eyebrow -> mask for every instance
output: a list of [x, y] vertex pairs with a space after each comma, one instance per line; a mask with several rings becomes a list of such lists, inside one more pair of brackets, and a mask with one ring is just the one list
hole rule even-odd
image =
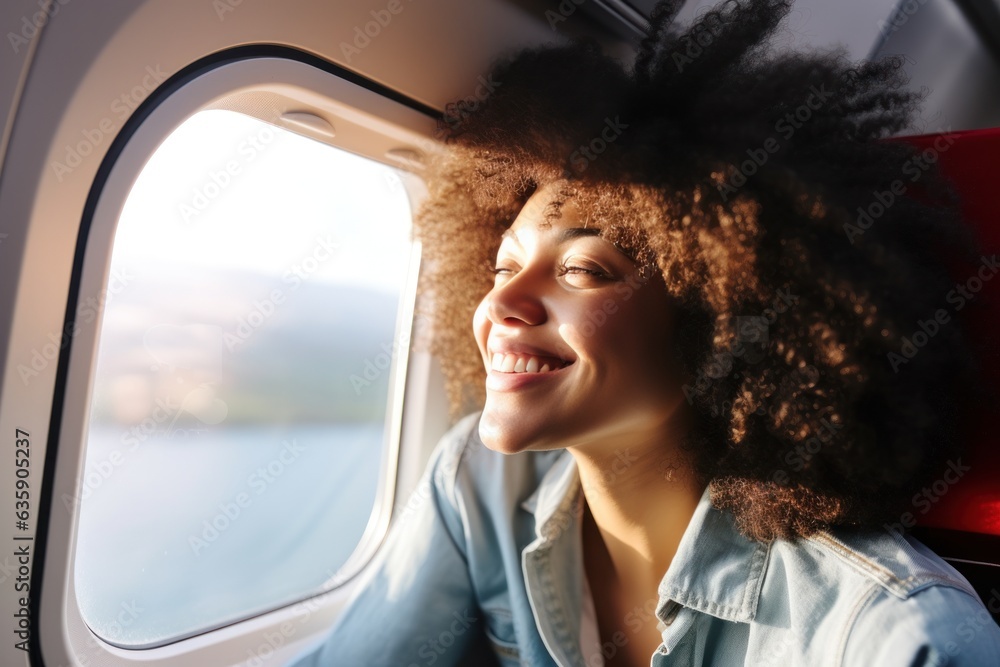
[[[567, 228], [560, 233], [556, 244], [563, 244], [577, 238], [586, 237], [599, 236], [601, 232], [598, 228]], [[508, 229], [501, 234], [501, 240], [510, 239], [519, 246], [522, 246], [513, 230]]]

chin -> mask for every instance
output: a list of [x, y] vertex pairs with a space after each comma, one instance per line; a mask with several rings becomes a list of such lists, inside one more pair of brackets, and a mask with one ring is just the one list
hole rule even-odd
[[486, 447], [494, 451], [505, 454], [513, 454], [526, 449], [521, 439], [513, 437], [508, 428], [502, 427], [502, 422], [490, 417], [485, 410], [479, 421], [479, 435], [481, 440]]
[[547, 434], [533, 432], [522, 423], [515, 426], [511, 424], [517, 424], [517, 420], [490, 414], [488, 407], [480, 418], [478, 430], [480, 438], [484, 445], [491, 450], [505, 454], [513, 454], [524, 451], [554, 449], [560, 446], [552, 444]]

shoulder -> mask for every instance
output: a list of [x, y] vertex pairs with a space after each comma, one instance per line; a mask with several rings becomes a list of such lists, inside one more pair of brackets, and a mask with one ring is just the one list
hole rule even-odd
[[883, 590], [873, 591], [859, 606], [857, 617], [847, 630], [843, 647], [844, 665], [868, 663], [891, 666], [930, 665], [948, 665], [952, 667], [1000, 666], [1000, 629], [974, 592], [944, 584], [936, 584], [920, 588], [902, 599]]
[[[838, 656], [831, 665], [875, 664], [892, 666], [969, 665], [1000, 665], [1000, 630], [972, 587], [960, 573], [916, 539], [891, 531], [834, 529], [795, 541], [777, 540], [771, 547], [767, 577], [772, 579], [770, 588], [774, 590], [775, 579], [781, 580], [780, 588], [798, 599], [789, 603], [804, 626], [800, 629], [821, 653]], [[817, 591], [812, 597], [804, 591]]]
[[975, 597], [974, 589], [958, 571], [913, 537], [890, 530], [868, 530], [834, 529], [820, 532], [798, 542], [806, 546], [802, 553], [834, 560], [837, 568], [875, 584], [897, 598], [904, 599], [923, 589], [934, 586], [944, 586], [965, 592]]

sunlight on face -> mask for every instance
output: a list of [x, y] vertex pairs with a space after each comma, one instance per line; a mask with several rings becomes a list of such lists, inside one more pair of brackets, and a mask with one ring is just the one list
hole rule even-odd
[[605, 441], [662, 426], [683, 399], [681, 376], [671, 353], [674, 309], [658, 272], [645, 272], [592, 227], [584, 228], [581, 213], [572, 200], [563, 206], [561, 217], [546, 226], [543, 214], [554, 188], [550, 186], [535, 192], [506, 233], [497, 254], [495, 286], [484, 298], [474, 314], [474, 334], [488, 372], [486, 383], [487, 398], [480, 424], [480, 436], [488, 447], [508, 454], [527, 449], [549, 449]]

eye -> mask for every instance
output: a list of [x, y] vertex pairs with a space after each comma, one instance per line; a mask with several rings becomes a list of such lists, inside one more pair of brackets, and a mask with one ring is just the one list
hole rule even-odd
[[561, 275], [572, 274], [584, 274], [599, 277], [607, 277], [607, 274], [601, 270], [589, 269], [585, 267], [566, 265], [561, 266]]
[[500, 280], [503, 277], [508, 277], [514, 275], [517, 271], [517, 267], [509, 262], [498, 262], [497, 264], [490, 267], [489, 270], [495, 275], [495, 282]]
[[558, 266], [558, 276], [576, 276], [580, 278], [594, 280], [609, 280], [613, 279], [611, 273], [599, 266], [588, 262], [578, 261], [571, 261]]

